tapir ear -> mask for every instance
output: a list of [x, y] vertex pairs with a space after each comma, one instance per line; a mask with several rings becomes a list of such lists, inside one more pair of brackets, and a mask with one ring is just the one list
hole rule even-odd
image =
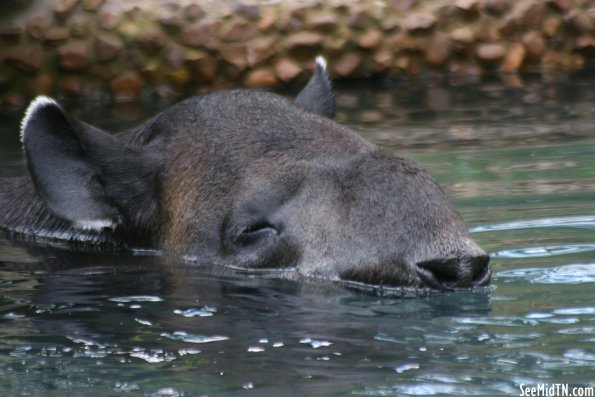
[[316, 65], [314, 74], [306, 86], [302, 90], [295, 99], [295, 103], [308, 110], [321, 115], [332, 118], [335, 114], [335, 110], [334, 95], [332, 91], [332, 86], [326, 70], [326, 62], [324, 58], [320, 56], [316, 58]]
[[152, 173], [143, 153], [136, 148], [128, 147], [112, 135], [83, 123], [69, 116], [60, 105], [50, 98], [41, 96], [34, 100], [27, 110], [21, 126], [22, 139], [28, 166], [37, 193], [47, 206], [56, 216], [72, 223], [75, 228], [98, 231], [107, 228], [114, 229], [126, 218], [134, 217], [130, 207], [135, 200], [137, 207], [142, 202], [146, 203], [151, 200], [152, 182]]

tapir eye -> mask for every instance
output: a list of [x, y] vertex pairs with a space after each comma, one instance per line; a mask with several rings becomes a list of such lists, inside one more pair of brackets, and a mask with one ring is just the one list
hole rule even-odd
[[241, 246], [245, 246], [257, 243], [259, 241], [266, 238], [279, 235], [279, 229], [269, 221], [263, 219], [250, 224], [242, 228], [240, 232], [235, 239], [235, 243]]

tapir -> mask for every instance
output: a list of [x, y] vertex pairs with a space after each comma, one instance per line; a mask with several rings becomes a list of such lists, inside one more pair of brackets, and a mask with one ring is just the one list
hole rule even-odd
[[0, 227], [18, 235], [83, 243], [99, 247], [151, 248], [173, 256], [242, 269], [286, 269], [305, 278], [333, 280], [358, 284], [453, 290], [488, 285], [490, 278], [489, 256], [473, 241], [463, 220], [439, 185], [422, 167], [365, 140], [350, 129], [332, 120], [335, 112], [334, 95], [324, 59], [318, 57], [311, 79], [293, 101], [262, 90], [224, 90], [186, 99], [132, 129], [112, 134], [73, 118], [54, 100], [41, 95], [29, 105], [20, 127], [29, 176], [0, 179]]

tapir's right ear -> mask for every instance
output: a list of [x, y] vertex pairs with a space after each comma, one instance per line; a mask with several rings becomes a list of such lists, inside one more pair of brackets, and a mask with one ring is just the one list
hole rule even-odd
[[[155, 166], [141, 149], [125, 145], [112, 135], [81, 122], [69, 116], [60, 105], [50, 98], [41, 96], [34, 100], [27, 110], [21, 126], [22, 140], [29, 170], [37, 193], [51, 211], [58, 217], [71, 223], [75, 228], [98, 231], [107, 228], [114, 229], [125, 219], [138, 223], [140, 218], [154, 215], [156, 211], [156, 199], [154, 194], [156, 173]], [[141, 207], [143, 207], [143, 214], [136, 213]]]
[[321, 115], [331, 118], [335, 116], [335, 105], [334, 96], [331, 83], [326, 70], [327, 65], [325, 59], [320, 56], [316, 58], [316, 65], [314, 74], [306, 86], [302, 90], [295, 99], [295, 103], [308, 110]]

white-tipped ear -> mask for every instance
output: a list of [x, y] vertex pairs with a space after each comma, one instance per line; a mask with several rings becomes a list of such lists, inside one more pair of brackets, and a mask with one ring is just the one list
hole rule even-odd
[[317, 56], [315, 60], [316, 66], [322, 68], [323, 72], [327, 70], [327, 63], [324, 57], [322, 56]]
[[331, 118], [334, 117], [335, 112], [334, 95], [332, 91], [332, 85], [326, 70], [327, 66], [326, 60], [322, 56], [318, 56], [315, 61], [315, 70], [313, 75], [308, 83], [295, 99], [295, 103], [305, 109], [314, 113]]
[[56, 101], [49, 97], [45, 96], [38, 96], [30, 103], [21, 122], [20, 129], [20, 134], [21, 142], [25, 141], [24, 140], [24, 136], [26, 128], [36, 112], [43, 108], [47, 106], [54, 106], [62, 109], [60, 105]]

